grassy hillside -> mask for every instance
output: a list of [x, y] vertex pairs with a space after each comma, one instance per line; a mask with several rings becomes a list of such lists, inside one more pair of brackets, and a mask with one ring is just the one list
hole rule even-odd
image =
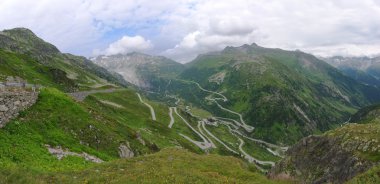
[[[157, 121], [152, 121], [149, 109], [139, 101], [135, 92], [131, 90], [125, 90], [113, 93], [103, 93], [95, 94], [87, 98], [84, 103], [90, 106], [97, 112], [103, 116], [118, 122], [134, 130], [147, 140], [156, 144], [159, 148], [179, 146], [186, 148], [195, 152], [200, 152], [200, 150], [191, 143], [178, 134], [182, 133], [191, 137], [197, 139], [196, 135], [188, 128], [184, 124], [176, 115], [175, 118], [175, 123], [171, 129], [167, 128], [170, 121], [168, 107], [164, 104], [157, 103], [144, 99], [144, 101], [152, 105], [155, 111], [157, 117]], [[120, 107], [113, 106], [108, 104], [105, 104], [104, 101], [113, 103], [119, 105]]]
[[130, 159], [116, 160], [108, 163], [92, 166], [87, 169], [79, 171], [59, 172], [38, 172], [28, 171], [21, 169], [16, 169], [6, 170], [0, 169], [0, 177], [7, 183], [65, 183], [157, 183], [251, 183], [253, 184], [258, 183], [262, 184], [271, 183], [291, 183], [289, 182], [268, 180], [265, 176], [258, 174], [253, 167], [244, 163], [236, 158], [214, 155], [198, 155], [182, 149], [176, 149], [172, 148], [163, 150], [158, 153], [141, 157]]
[[59, 161], [49, 153], [45, 145], [58, 146], [68, 149], [73, 152], [84, 152], [98, 157], [104, 160], [112, 160], [119, 157], [118, 150], [119, 145], [129, 143], [137, 155], [157, 151], [151, 147], [151, 143], [147, 140], [145, 146], [138, 141], [136, 135], [137, 133], [125, 125], [111, 119], [102, 116], [88, 106], [75, 103], [70, 97], [55, 89], [46, 88], [42, 90], [39, 96], [38, 102], [26, 111], [21, 113], [19, 118], [8, 123], [4, 128], [0, 129], [0, 135], [2, 142], [0, 146], [1, 164], [4, 168], [15, 166], [21, 166], [35, 170], [70, 170], [79, 168], [83, 168], [92, 164], [82, 159], [69, 157]]
[[[197, 138], [176, 116], [176, 124], [173, 125], [173, 130], [167, 127], [169, 123], [168, 108], [164, 105], [147, 101], [155, 108], [158, 120], [153, 122], [150, 118], [149, 108], [140, 103], [134, 91], [126, 89], [121, 91], [107, 94], [95, 94], [89, 97], [82, 103], [75, 102], [70, 97], [63, 93], [52, 88], [44, 88], [40, 94], [37, 103], [27, 110], [21, 113], [17, 119], [10, 122], [2, 129], [0, 129], [0, 135], [4, 141], [0, 146], [2, 164], [5, 166], [20, 165], [31, 167], [34, 169], [55, 169], [70, 168], [63, 162], [54, 162], [55, 158], [48, 153], [45, 145], [60, 146], [74, 152], [86, 152], [96, 156], [104, 160], [112, 160], [118, 158], [118, 147], [122, 144], [128, 145], [136, 155], [140, 155], [157, 151], [162, 148], [179, 146], [200, 153], [199, 149], [179, 135], [180, 132], [196, 140]], [[84, 165], [89, 164], [80, 159], [75, 159]], [[109, 105], [111, 101], [120, 106]], [[56, 164], [63, 164], [57, 167]], [[79, 163], [78, 167], [83, 166]]]
[[[127, 181], [131, 183], [165, 183], [169, 182], [222, 183], [230, 182], [237, 183], [272, 183], [252, 167], [237, 158], [220, 156], [212, 154], [207, 156], [194, 154], [187, 151], [202, 153], [199, 149], [178, 134], [183, 133], [196, 140], [197, 138], [177, 117], [172, 129], [167, 127], [169, 121], [168, 110], [165, 105], [152, 102], [144, 99], [156, 109], [157, 121], [151, 121], [148, 107], [140, 103], [134, 91], [127, 89], [111, 93], [102, 93], [94, 94], [86, 98], [84, 102], [76, 102], [70, 97], [56, 89], [50, 88], [45, 88], [41, 91], [37, 103], [27, 110], [21, 113], [18, 118], [8, 123], [4, 128], [0, 129], [0, 156], [0, 177], [2, 181], [9, 183], [47, 183], [52, 182], [67, 183], [100, 182], [123, 183]], [[106, 161], [106, 163], [96, 164], [76, 156], [67, 156], [60, 160], [48, 152], [47, 145], [54, 147], [59, 146], [72, 152], [79, 153], [85, 152]], [[119, 160], [118, 148], [121, 144], [128, 145], [138, 158]], [[146, 155], [160, 150], [165, 149], [161, 152], [150, 155]], [[183, 149], [173, 149], [173, 147], [180, 147]], [[215, 153], [224, 153], [216, 150]]]

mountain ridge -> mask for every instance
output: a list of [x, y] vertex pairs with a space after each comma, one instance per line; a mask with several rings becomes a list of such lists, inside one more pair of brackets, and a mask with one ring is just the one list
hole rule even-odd
[[[81, 90], [81, 88], [89, 89], [105, 86], [119, 85], [124, 86], [129, 84], [117, 74], [111, 74], [106, 70], [94, 64], [86, 58], [62, 53], [53, 45], [36, 36], [31, 30], [24, 28], [17, 28], [6, 30], [0, 32], [0, 49], [2, 49], [3, 57], [3, 66], [2, 70], [10, 75], [17, 75], [17, 67], [16, 62], [12, 62], [12, 59], [16, 59], [20, 61], [17, 65], [22, 65], [25, 61], [30, 68], [28, 70], [36, 76], [43, 76], [52, 82], [57, 84], [69, 91]], [[27, 74], [22, 77], [32, 83], [32, 80], [38, 80], [35, 78], [31, 78]], [[34, 68], [40, 68], [40, 72]]]

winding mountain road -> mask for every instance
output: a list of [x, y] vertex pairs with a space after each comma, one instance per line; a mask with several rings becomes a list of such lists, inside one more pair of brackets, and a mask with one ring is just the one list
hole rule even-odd
[[228, 100], [223, 94], [216, 92], [204, 89], [199, 83], [192, 81], [186, 81], [188, 82], [196, 84], [200, 90], [201, 89], [203, 91], [217, 95], [222, 97], [223, 98], [218, 98], [216, 99], [221, 99], [225, 102], [229, 101]]
[[245, 143], [241, 138], [238, 138], [240, 142], [239, 149], [244, 156], [249, 162], [253, 163], [257, 163], [261, 165], [269, 165], [274, 166], [275, 164], [274, 162], [270, 161], [262, 161], [255, 158], [246, 153], [243, 149], [244, 148], [242, 148]]
[[197, 85], [199, 89], [206, 92], [217, 95], [223, 98], [216, 98], [206, 97], [206, 100], [208, 100], [212, 101], [217, 104], [218, 107], [223, 110], [236, 115], [239, 116], [240, 122], [240, 126], [246, 130], [248, 132], [252, 132], [254, 129], [255, 128], [251, 126], [246, 124], [244, 120], [242, 115], [239, 113], [226, 108], [225, 108], [216, 101], [219, 100], [223, 100], [223, 102], [227, 102], [228, 100], [228, 98], [222, 94], [221, 93], [208, 90], [204, 89], [199, 83], [192, 81], [187, 81], [189, 82]]
[[141, 97], [142, 96], [138, 93], [136, 93], [141, 103], [142, 103], [148, 107], [150, 109], [151, 115], [152, 120], [156, 121], [156, 115], [154, 110], [152, 106], [145, 102], [143, 100]]
[[212, 143], [211, 143], [200, 133], [196, 130], [189, 124], [185, 118], [184, 118], [178, 113], [177, 108], [174, 108], [174, 111], [178, 117], [180, 117], [185, 124], [195, 133], [203, 140], [203, 142], [195, 141], [188, 137], [188, 136], [181, 134], [180, 135], [192, 142], [202, 149], [208, 149], [213, 147]]
[[[267, 146], [267, 151], [272, 154], [276, 156], [282, 157], [283, 152], [289, 148], [287, 147], [283, 147], [279, 146], [266, 142], [262, 140], [250, 138], [239, 131], [237, 126], [242, 127], [246, 131], [250, 133], [254, 131], [254, 127], [246, 124], [244, 120], [242, 115], [239, 113], [226, 108], [219, 104], [218, 100], [223, 100], [224, 102], [228, 101], [227, 97], [220, 93], [207, 90], [201, 87], [199, 83], [192, 81], [188, 81], [195, 84], [203, 91], [208, 92], [215, 95], [218, 95], [223, 98], [213, 98], [209, 96], [205, 98], [206, 100], [213, 101], [220, 109], [239, 116], [240, 122], [229, 118], [215, 117], [218, 121], [223, 122], [229, 127], [230, 133], [238, 138], [240, 142], [239, 151], [243, 154], [244, 158], [251, 162], [262, 165], [269, 165], [274, 166], [275, 163], [271, 161], [262, 161], [255, 158], [244, 151], [242, 147], [246, 143], [239, 136], [243, 137], [255, 142], [260, 143]], [[222, 141], [206, 129], [205, 123], [202, 122], [203, 129], [213, 138], [221, 144], [227, 149], [232, 152], [237, 153], [236, 151], [230, 148]], [[262, 169], [261, 167], [257, 165], [258, 169]], [[233, 126], [234, 128], [233, 130], [229, 125]], [[231, 121], [232, 123], [227, 122]]]
[[203, 128], [206, 132], [208, 134], [218, 142], [223, 145], [226, 149], [234, 153], [234, 154], [238, 154], [239, 156], [239, 153], [228, 146], [222, 141], [210, 132], [209, 132], [205, 126], [205, 124], [202, 120], [202, 126]]
[[239, 131], [238, 130], [234, 130], [232, 131], [247, 139], [251, 140], [251, 141], [263, 144], [269, 147], [277, 150], [285, 151], [289, 148], [287, 147], [283, 147], [273, 144], [267, 142], [262, 140], [252, 138], [247, 136], [243, 134]]
[[[225, 111], [238, 116], [239, 120], [221, 117], [214, 117], [217, 121], [209, 121], [200, 117], [196, 116], [191, 113], [190, 109], [186, 108], [186, 113], [195, 118], [199, 120], [197, 127], [199, 132], [192, 127], [178, 112], [176, 107], [169, 107], [169, 111], [170, 121], [168, 127], [171, 128], [174, 123], [173, 111], [177, 116], [181, 118], [184, 123], [196, 134], [203, 140], [203, 142], [194, 140], [187, 136], [180, 133], [183, 137], [199, 147], [204, 150], [217, 147], [212, 140], [213, 139], [229, 151], [235, 154], [240, 155], [244, 158], [250, 163], [254, 163], [257, 168], [264, 172], [266, 170], [259, 166], [266, 165], [274, 166], [276, 162], [270, 161], [266, 161], [260, 160], [250, 155], [244, 151], [243, 147], [245, 143], [243, 138], [259, 143], [265, 146], [268, 153], [272, 154], [279, 157], [282, 157], [283, 152], [289, 148], [279, 146], [266, 142], [262, 140], [251, 138], [239, 131], [240, 127], [249, 133], [254, 131], [254, 127], [246, 124], [241, 114], [237, 112], [233, 111], [222, 106], [218, 101], [228, 102], [228, 98], [222, 94], [217, 92], [211, 91], [203, 88], [199, 83], [192, 81], [183, 81], [194, 84], [202, 91], [212, 94], [204, 98], [205, 100], [214, 102], [221, 110]], [[220, 139], [206, 128], [206, 124], [212, 126], [217, 126], [220, 124], [227, 126], [231, 135], [235, 136], [240, 143], [237, 147], [238, 151], [229, 146]], [[180, 100], [176, 97], [169, 96], [176, 99], [175, 105], [178, 105]], [[214, 95], [218, 96], [218, 98], [213, 98]]]

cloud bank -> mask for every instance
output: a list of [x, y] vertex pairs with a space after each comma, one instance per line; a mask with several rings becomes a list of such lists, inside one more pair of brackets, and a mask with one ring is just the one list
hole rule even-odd
[[124, 36], [119, 40], [118, 40], [115, 42], [110, 44], [109, 46], [104, 52], [105, 55], [125, 54], [132, 52], [142, 52], [147, 51], [147, 50], [152, 48], [153, 46], [150, 40], [146, 40], [146, 39], [140, 36], [128, 37], [130, 36]]
[[380, 53], [380, 4], [378, 0], [335, 0], [327, 1], [305, 0], [257, 0], [253, 1], [241, 0], [179, 0], [175, 1], [167, 0], [156, 1], [142, 0], [127, 0], [123, 1], [115, 0], [12, 0], [1, 0], [0, 5], [0, 29], [19, 27], [26, 27], [31, 29], [44, 39], [58, 46], [62, 51], [89, 56], [95, 53], [115, 54], [136, 51], [164, 55], [182, 62], [187, 62], [198, 54], [222, 49], [226, 46], [236, 46], [254, 42], [265, 47], [276, 47], [293, 50], [297, 49], [324, 56], [337, 55], [372, 55]]

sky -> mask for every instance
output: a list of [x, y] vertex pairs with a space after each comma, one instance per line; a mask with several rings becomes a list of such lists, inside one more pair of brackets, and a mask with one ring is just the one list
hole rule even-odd
[[0, 0], [0, 30], [18, 27], [29, 28], [40, 37], [56, 46], [63, 52], [90, 57], [101, 55], [123, 54], [136, 51], [156, 55], [162, 55], [180, 62], [189, 62], [199, 54], [220, 50], [227, 46], [239, 46], [245, 44], [256, 43], [261, 46], [291, 50], [300, 50], [320, 56], [331, 56], [335, 55], [350, 56], [372, 56], [380, 54], [380, 0], [232, 0], [86, 0]]

